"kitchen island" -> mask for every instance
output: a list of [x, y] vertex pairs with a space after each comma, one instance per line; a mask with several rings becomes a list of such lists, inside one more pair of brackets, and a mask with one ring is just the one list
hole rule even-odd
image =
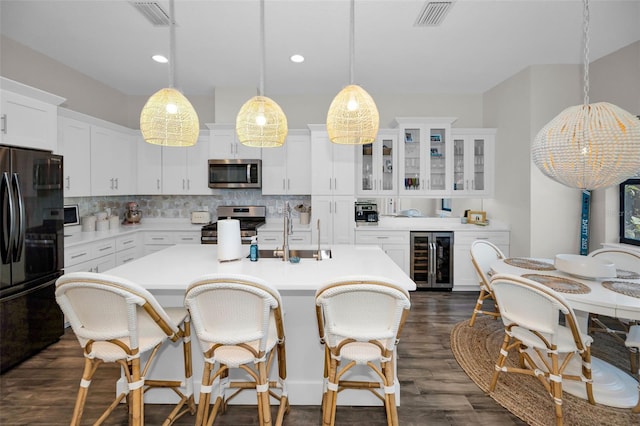
[[[218, 262], [216, 245], [177, 245], [109, 270], [108, 274], [128, 279], [148, 289], [164, 307], [183, 306], [184, 292], [189, 283], [202, 275], [216, 273], [243, 274], [257, 276], [269, 282], [280, 291], [283, 303], [287, 358], [287, 381], [290, 403], [296, 405], [320, 405], [322, 397], [323, 359], [323, 348], [319, 341], [315, 313], [314, 292], [326, 282], [342, 277], [365, 275], [383, 277], [393, 280], [409, 291], [415, 290], [415, 283], [377, 246], [336, 245], [331, 247], [332, 258], [319, 261], [312, 259], [303, 259], [297, 264], [284, 262], [280, 259], [261, 259], [257, 262], [252, 262], [246, 257], [236, 261]], [[147, 377], [161, 376], [168, 379], [180, 380], [182, 348], [180, 344], [166, 345]], [[381, 401], [368, 392], [345, 390], [338, 399], [338, 403], [344, 405], [381, 405]], [[203, 367], [202, 353], [195, 334], [192, 340], [194, 391], [198, 395]], [[175, 395], [170, 391], [159, 391], [145, 396], [145, 403], [174, 403]], [[255, 397], [246, 392], [233, 399], [234, 403], [255, 404]], [[121, 391], [125, 381], [119, 380], [117, 390]], [[249, 246], [243, 246], [244, 253], [248, 255]], [[399, 383], [395, 383], [399, 403]], [[313, 249], [318, 247], [293, 247], [299, 249]], [[365, 374], [367, 369], [363, 369], [356, 374]]]

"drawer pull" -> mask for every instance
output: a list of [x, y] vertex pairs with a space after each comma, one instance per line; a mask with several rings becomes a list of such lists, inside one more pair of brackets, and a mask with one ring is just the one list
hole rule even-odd
[[155, 241], [162, 241], [166, 238], [162, 237], [152, 237], [151, 239]]
[[74, 259], [85, 256], [89, 253], [85, 252], [83, 253], [81, 253], [76, 255], [72, 255], [71, 258], [72, 259]]
[[389, 239], [389, 237], [387, 236], [378, 236], [375, 238], [380, 239]]
[[103, 247], [98, 250], [101, 251], [101, 252], [107, 250], [113, 249], [113, 247], [111, 246], [105, 246], [107, 247]]
[[123, 241], [123, 243], [121, 244], [125, 245], [130, 244], [134, 242], [134, 240], [126, 240], [128, 241]]

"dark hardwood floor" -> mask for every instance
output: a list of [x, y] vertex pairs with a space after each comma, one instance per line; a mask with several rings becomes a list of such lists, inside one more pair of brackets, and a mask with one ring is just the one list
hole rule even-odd
[[[451, 352], [449, 334], [454, 324], [469, 318], [478, 293], [414, 292], [412, 296], [412, 308], [399, 345], [398, 376], [402, 386], [399, 414], [400, 423], [404, 425], [519, 425], [524, 424], [488, 397], [472, 382], [458, 365]], [[0, 377], [0, 425], [64, 425], [69, 423], [83, 366], [81, 351], [76, 339], [69, 329], [60, 341]], [[82, 424], [92, 424], [113, 398], [115, 381], [119, 374], [119, 368], [113, 364], [100, 367], [90, 389]], [[336, 425], [386, 425], [384, 410], [380, 407], [339, 407], [336, 416]], [[246, 425], [257, 424], [257, 410], [251, 406], [230, 406], [228, 411], [216, 420], [216, 425]], [[293, 406], [284, 421], [288, 425], [320, 425], [320, 406]], [[160, 425], [171, 408], [167, 406], [147, 404], [145, 408], [146, 425]], [[127, 425], [125, 408], [115, 410], [105, 425]], [[175, 423], [181, 425], [193, 424], [194, 418], [186, 415]]]

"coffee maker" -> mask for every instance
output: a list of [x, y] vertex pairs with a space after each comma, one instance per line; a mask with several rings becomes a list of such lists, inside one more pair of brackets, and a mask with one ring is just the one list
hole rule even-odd
[[140, 211], [137, 202], [128, 202], [124, 215], [124, 219], [123, 224], [128, 225], [134, 224], [138, 224], [140, 221], [142, 216], [142, 212]]
[[369, 225], [377, 224], [378, 220], [377, 204], [375, 202], [367, 201], [356, 201], [355, 204], [355, 218], [356, 224], [360, 225], [365, 224], [371, 224]]

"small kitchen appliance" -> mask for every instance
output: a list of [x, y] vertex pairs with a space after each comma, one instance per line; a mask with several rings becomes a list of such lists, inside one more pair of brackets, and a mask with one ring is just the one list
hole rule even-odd
[[[266, 206], [218, 206], [217, 213], [218, 220], [231, 219], [239, 219], [241, 240], [242, 244], [250, 244], [252, 237], [257, 236], [257, 228], [266, 223]], [[201, 232], [201, 244], [218, 244], [219, 231], [218, 226], [218, 222], [214, 222], [203, 226]]]
[[355, 204], [355, 220], [357, 225], [368, 224], [377, 224], [378, 218], [377, 206], [374, 202], [366, 201], [356, 201]]
[[130, 225], [139, 223], [142, 217], [142, 213], [139, 209], [137, 202], [128, 202], [124, 215], [124, 219], [123, 224]]

